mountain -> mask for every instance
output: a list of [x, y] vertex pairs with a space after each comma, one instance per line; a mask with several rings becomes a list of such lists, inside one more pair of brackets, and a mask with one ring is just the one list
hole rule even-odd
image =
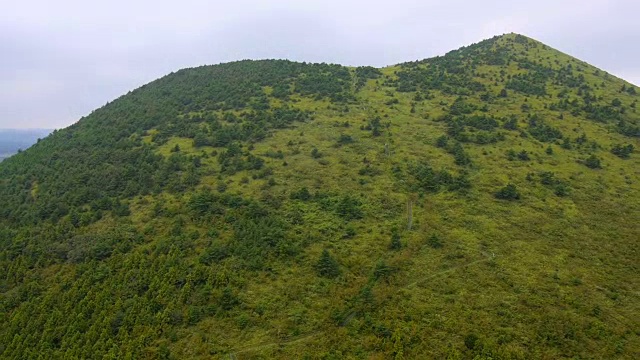
[[0, 314], [0, 358], [39, 358], [258, 358], [481, 359], [640, 358], [640, 252], [640, 179], [638, 87], [525, 36], [509, 33], [429, 59], [381, 68], [302, 63], [280, 60], [244, 61], [180, 70], [130, 92], [0, 164]]
[[43, 138], [52, 132], [52, 130], [42, 129], [0, 129], [0, 161], [16, 153], [29, 147], [38, 141], [38, 139]]

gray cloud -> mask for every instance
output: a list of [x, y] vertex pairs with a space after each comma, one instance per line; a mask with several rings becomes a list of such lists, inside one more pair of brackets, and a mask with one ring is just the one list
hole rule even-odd
[[0, 15], [0, 128], [65, 127], [110, 100], [136, 87], [180, 68], [251, 58], [285, 58], [300, 61], [382, 66], [444, 54], [448, 51], [492, 36], [512, 31], [528, 35], [634, 83], [640, 84], [639, 42], [640, 30], [635, 21], [640, 5], [634, 0], [590, 1], [564, 0], [542, 0], [526, 3], [494, 0], [479, 2], [457, 0], [443, 1], [397, 0], [393, 2], [332, 0], [318, 1], [276, 1], [240, 0], [229, 2], [190, 0], [175, 2], [156, 0], [93, 2], [74, 0], [49, 1], [35, 0], [3, 5]]

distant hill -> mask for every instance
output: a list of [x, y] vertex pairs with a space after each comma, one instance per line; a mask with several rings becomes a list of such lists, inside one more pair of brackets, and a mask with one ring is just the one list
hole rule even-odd
[[0, 129], [0, 160], [10, 156], [18, 152], [18, 150], [24, 150], [34, 144], [37, 140], [45, 137], [52, 132], [52, 130], [44, 129]]
[[244, 61], [181, 70], [133, 90], [0, 164], [0, 358], [251, 359], [640, 359], [640, 154], [639, 88], [525, 36], [508, 33], [429, 59], [381, 68], [302, 63], [280, 60]]

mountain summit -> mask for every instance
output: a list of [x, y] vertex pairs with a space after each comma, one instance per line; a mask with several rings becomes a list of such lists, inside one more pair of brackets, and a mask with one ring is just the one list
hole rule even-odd
[[640, 358], [639, 257], [640, 179], [638, 87], [525, 36], [509, 33], [429, 59], [381, 68], [302, 63], [280, 60], [243, 61], [180, 70], [130, 92], [0, 164], [0, 263], [4, 275], [0, 280], [0, 358], [166, 358], [323, 358], [417, 358], [486, 359]]

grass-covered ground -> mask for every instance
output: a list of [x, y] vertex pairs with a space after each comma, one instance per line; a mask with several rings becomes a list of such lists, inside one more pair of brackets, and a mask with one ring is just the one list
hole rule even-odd
[[[626, 156], [611, 151], [617, 145], [638, 147], [635, 87], [533, 40], [510, 34], [422, 62], [387, 67], [368, 77], [362, 69], [347, 69], [353, 81], [330, 81], [347, 77], [338, 69], [324, 69], [308, 84], [306, 74], [291, 83], [287, 96], [274, 96], [284, 88], [281, 83], [260, 86], [262, 93], [251, 98], [253, 109], [185, 109], [172, 123], [193, 123], [187, 130], [161, 121], [132, 134], [130, 141], [160, 157], [158, 168], [168, 166], [167, 178], [156, 187], [120, 197], [96, 219], [94, 202], [81, 206], [77, 216], [91, 218], [67, 233], [74, 237], [69, 249], [47, 248], [62, 258], [21, 268], [24, 255], [3, 248], [3, 265], [11, 268], [3, 285], [3, 357], [82, 357], [89, 355], [141, 358], [387, 358], [512, 359], [605, 358], [640, 358], [640, 266], [637, 245], [640, 234], [640, 157], [635, 150]], [[309, 115], [282, 126], [269, 119], [267, 133], [247, 130], [248, 124], [269, 117], [268, 112], [285, 106]], [[216, 133], [237, 125], [249, 136], [225, 143]], [[95, 236], [111, 250], [104, 254], [78, 236]], [[38, 319], [22, 336], [17, 332], [29, 315]], [[71, 212], [57, 219], [58, 229], [73, 221]], [[74, 253], [74, 246], [89, 246], [87, 253]], [[29, 298], [27, 284], [40, 289]], [[39, 344], [30, 351], [25, 346], [31, 340]], [[322, 262], [324, 250], [333, 261]], [[513, 192], [499, 192], [510, 184]]]

